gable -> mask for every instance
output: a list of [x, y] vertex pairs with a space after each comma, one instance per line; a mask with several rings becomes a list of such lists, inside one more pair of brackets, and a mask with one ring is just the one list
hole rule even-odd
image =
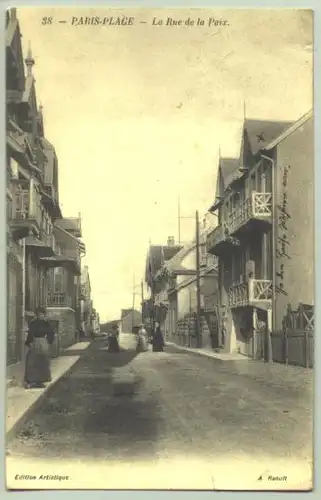
[[6, 30], [6, 39], [7, 61], [7, 75], [8, 71], [12, 70], [11, 66], [15, 67], [15, 78], [16, 82], [15, 87], [17, 88], [10, 90], [17, 90], [22, 92], [24, 90], [25, 78], [23, 55], [21, 41], [21, 36], [19, 24], [17, 20], [11, 17], [9, 20]]
[[26, 83], [25, 90], [22, 97], [22, 102], [28, 104], [30, 110], [32, 115], [32, 120], [37, 120], [37, 103], [36, 99], [35, 82], [33, 75], [28, 75], [26, 79]]
[[224, 191], [224, 185], [222, 175], [221, 166], [219, 165], [216, 182], [215, 198], [218, 199], [221, 197]]
[[244, 167], [248, 167], [251, 162], [252, 158], [252, 152], [248, 134], [246, 127], [245, 129], [245, 124], [243, 125], [241, 141], [240, 154], [239, 158], [240, 160], [240, 166]]
[[287, 121], [256, 120], [245, 120], [244, 125], [244, 137], [246, 137], [248, 145], [248, 149], [254, 157], [258, 152], [266, 147], [270, 142], [274, 140], [280, 135], [289, 127], [293, 124], [293, 122]]

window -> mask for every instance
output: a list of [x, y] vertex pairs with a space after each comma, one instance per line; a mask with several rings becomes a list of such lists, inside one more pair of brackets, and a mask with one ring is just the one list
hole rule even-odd
[[63, 268], [55, 268], [54, 271], [54, 291], [57, 292], [62, 292], [63, 290], [63, 283], [64, 285], [63, 279], [64, 277]]

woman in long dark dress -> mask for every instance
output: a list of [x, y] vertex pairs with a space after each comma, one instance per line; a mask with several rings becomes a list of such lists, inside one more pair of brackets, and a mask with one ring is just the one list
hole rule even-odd
[[118, 340], [119, 333], [117, 328], [114, 328], [109, 336], [108, 341], [108, 352], [111, 353], [118, 353], [120, 350]]
[[155, 326], [155, 332], [153, 338], [153, 351], [156, 352], [162, 352], [164, 348], [164, 341], [162, 333], [160, 327], [159, 323], [156, 323]]
[[37, 311], [37, 316], [35, 320], [31, 321], [28, 332], [27, 339], [25, 343], [29, 349], [26, 357], [25, 368], [25, 387], [30, 388], [35, 387], [39, 388], [44, 387], [44, 384], [51, 381], [50, 361], [49, 352], [49, 346], [54, 342], [54, 332], [49, 322], [45, 317], [45, 310], [40, 307]]

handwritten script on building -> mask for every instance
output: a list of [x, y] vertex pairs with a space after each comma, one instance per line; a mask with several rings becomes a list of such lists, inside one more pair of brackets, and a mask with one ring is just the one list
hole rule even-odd
[[288, 208], [288, 176], [291, 168], [290, 165], [284, 165], [283, 170], [282, 184], [280, 202], [277, 206], [278, 212], [278, 234], [276, 246], [276, 256], [279, 265], [276, 272], [276, 278], [278, 278], [278, 282], [276, 288], [277, 293], [281, 293], [284, 295], [288, 295], [284, 288], [285, 266], [283, 261], [290, 259], [289, 251], [290, 247], [290, 243], [288, 237], [288, 222], [291, 218]]

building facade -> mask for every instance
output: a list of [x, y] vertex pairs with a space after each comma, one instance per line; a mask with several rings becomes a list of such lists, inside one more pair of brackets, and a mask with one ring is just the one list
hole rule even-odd
[[86, 336], [90, 336], [91, 332], [92, 301], [91, 298], [91, 285], [90, 280], [89, 269], [86, 264], [81, 271], [81, 290], [80, 294], [81, 312], [81, 317], [80, 319], [81, 323], [81, 327]]
[[[220, 304], [224, 318], [223, 335], [224, 339], [222, 349], [227, 352], [238, 352], [250, 357], [267, 359], [274, 356], [270, 333], [282, 332], [287, 306], [295, 308], [303, 301], [313, 304], [313, 245], [308, 245], [313, 239], [313, 114], [309, 113], [296, 123], [244, 120], [240, 158], [220, 158], [215, 202], [210, 210], [218, 213], [218, 226], [207, 236], [207, 251], [219, 257], [219, 278]], [[297, 195], [303, 188], [302, 197]]]
[[132, 329], [137, 329], [142, 323], [142, 317], [141, 312], [134, 309], [122, 309], [121, 312], [121, 332], [124, 333], [130, 333], [134, 330]]
[[162, 304], [158, 304], [159, 300], [159, 294], [163, 292], [164, 283], [160, 272], [164, 265], [168, 262], [183, 248], [182, 245], [176, 245], [174, 237], [168, 237], [167, 245], [150, 245], [146, 258], [145, 275], [145, 282], [149, 291], [150, 295], [149, 301], [147, 302], [145, 308], [149, 315], [145, 314], [145, 323], [147, 323], [148, 328], [151, 332], [154, 328], [155, 321], [159, 321], [162, 325], [163, 321], [163, 316], [165, 312]]
[[63, 218], [59, 203], [58, 168], [58, 160], [55, 149], [45, 136], [42, 107], [37, 104], [35, 81], [32, 70], [34, 63], [30, 47], [25, 60], [26, 72], [24, 66], [19, 23], [15, 9], [9, 9], [6, 14], [6, 109], [7, 119], [6, 138], [7, 200], [7, 270], [8, 322], [7, 345], [7, 366], [14, 367], [24, 359], [26, 333], [30, 321], [35, 315], [37, 307], [47, 308], [48, 315], [56, 330], [58, 344], [64, 347], [74, 342], [77, 319], [76, 311], [80, 304], [78, 280], [80, 275], [80, 256], [83, 251], [83, 244], [80, 240], [80, 218], [70, 219]]
[[47, 259], [48, 271], [48, 281], [47, 314], [58, 336], [59, 343], [61, 347], [66, 347], [72, 344], [77, 338], [76, 332], [80, 325], [78, 314], [80, 307], [80, 295], [79, 278], [81, 274], [81, 256], [84, 249], [84, 244], [78, 239], [82, 236], [81, 229], [81, 219], [80, 218], [62, 219], [57, 220], [54, 227], [55, 245], [55, 256]]
[[200, 319], [201, 331], [197, 333], [197, 325], [196, 318], [198, 313], [197, 304], [197, 288], [196, 271], [197, 263], [195, 241], [185, 246], [171, 259], [163, 265], [156, 275], [156, 281], [158, 285], [155, 297], [156, 317], [160, 323], [166, 339], [180, 345], [197, 346], [211, 348], [217, 347], [219, 342], [217, 325], [219, 320], [217, 305], [218, 301], [217, 294], [218, 281], [217, 276], [217, 257], [206, 253], [206, 235], [208, 230], [203, 228], [200, 233], [199, 249], [200, 253]]

